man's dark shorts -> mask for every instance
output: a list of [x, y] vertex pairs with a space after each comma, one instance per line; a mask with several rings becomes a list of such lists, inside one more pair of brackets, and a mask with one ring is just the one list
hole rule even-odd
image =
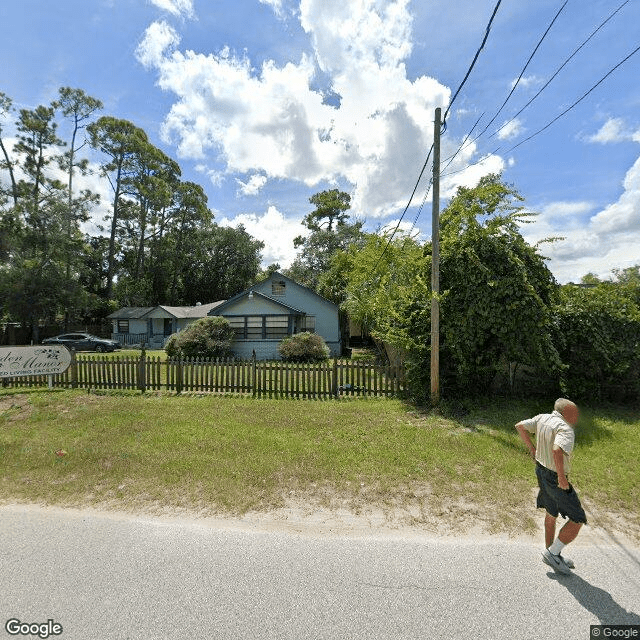
[[539, 463], [536, 463], [536, 473], [540, 490], [537, 499], [537, 507], [545, 509], [551, 516], [556, 517], [560, 514], [565, 518], [577, 523], [587, 523], [586, 515], [583, 509], [578, 496], [571, 484], [569, 490], [565, 491], [558, 486], [558, 480], [557, 473], [545, 467]]

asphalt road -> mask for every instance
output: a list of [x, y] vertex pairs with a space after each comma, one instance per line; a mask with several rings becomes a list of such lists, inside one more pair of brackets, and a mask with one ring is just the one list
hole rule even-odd
[[436, 539], [427, 537], [316, 535], [245, 530], [194, 523], [110, 516], [88, 512], [41, 511], [22, 507], [0, 507], [0, 637], [10, 637], [3, 625], [12, 616], [28, 623], [52, 619], [63, 625], [62, 640], [261, 639], [399, 640], [404, 639], [587, 640], [590, 624], [640, 624], [640, 551], [611, 544], [607, 540], [573, 548], [571, 555], [578, 568], [573, 576], [558, 578], [540, 561], [540, 549], [531, 542], [496, 539]]

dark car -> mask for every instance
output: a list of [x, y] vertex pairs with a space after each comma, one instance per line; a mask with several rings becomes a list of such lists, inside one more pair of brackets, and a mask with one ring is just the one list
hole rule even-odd
[[116, 341], [102, 338], [86, 333], [70, 333], [44, 339], [41, 344], [61, 344], [75, 351], [84, 351], [111, 352], [121, 347], [120, 343]]

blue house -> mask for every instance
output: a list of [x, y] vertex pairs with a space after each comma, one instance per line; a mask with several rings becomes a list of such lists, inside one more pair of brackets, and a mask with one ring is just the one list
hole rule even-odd
[[159, 305], [155, 307], [125, 307], [107, 316], [113, 323], [112, 338], [124, 345], [138, 346], [144, 343], [150, 349], [163, 349], [169, 336], [184, 329], [195, 320], [207, 316], [222, 316], [228, 319], [235, 332], [233, 350], [236, 356], [243, 359], [252, 357], [254, 351], [257, 358], [263, 360], [279, 359], [278, 343], [285, 337], [306, 331], [314, 332], [323, 337], [329, 347], [332, 356], [340, 356], [342, 349], [338, 306], [307, 288], [279, 273], [274, 273], [270, 278], [253, 286], [228, 300], [182, 307]]
[[266, 280], [255, 284], [251, 287], [210, 310], [208, 316], [224, 316], [235, 330], [234, 353], [241, 358], [250, 358], [254, 352], [257, 358], [263, 360], [280, 358], [278, 347], [283, 338], [305, 331], [315, 332], [325, 340], [333, 357], [341, 355], [341, 338], [338, 306], [306, 287], [276, 272]]

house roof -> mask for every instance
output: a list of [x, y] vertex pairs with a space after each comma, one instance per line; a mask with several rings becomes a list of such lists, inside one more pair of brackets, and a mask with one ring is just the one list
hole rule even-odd
[[193, 306], [175, 306], [159, 305], [152, 307], [125, 307], [108, 315], [107, 318], [112, 319], [142, 319], [146, 317], [155, 310], [161, 309], [175, 318], [197, 318], [206, 317], [211, 310], [225, 302], [226, 301], [222, 300], [206, 304]]
[[[254, 295], [264, 298], [282, 307], [299, 314], [306, 315], [304, 311], [293, 307], [275, 298], [269, 296], [253, 288], [263, 283], [259, 282], [252, 285], [252, 286], [231, 298], [222, 304], [217, 311], [221, 311], [225, 307], [242, 298], [247, 295], [252, 291]], [[310, 288], [300, 284], [284, 275], [279, 272], [274, 272], [268, 279], [272, 279], [275, 277], [288, 281], [308, 291], [315, 296], [332, 305], [337, 306], [331, 301], [318, 294]]]
[[147, 313], [153, 309], [153, 307], [124, 307], [112, 313], [107, 316], [108, 319], [140, 319]]
[[159, 305], [148, 310], [145, 315], [148, 315], [156, 309], [161, 309], [176, 318], [199, 318], [206, 317], [210, 311], [226, 302], [222, 300], [211, 303], [193, 306], [175, 306]]
[[253, 295], [261, 297], [283, 308], [298, 314], [305, 315], [305, 312], [289, 305], [280, 300], [271, 297], [258, 291], [248, 289], [226, 301], [216, 309], [216, 314], [220, 313], [222, 309], [232, 304], [236, 301], [243, 298], [253, 291]]
[[281, 278], [294, 284], [308, 291], [315, 296], [337, 307], [338, 305], [332, 301], [325, 297], [319, 294], [315, 291], [309, 287], [298, 282], [286, 276], [279, 272], [273, 272], [268, 279], [271, 279], [276, 276]]

